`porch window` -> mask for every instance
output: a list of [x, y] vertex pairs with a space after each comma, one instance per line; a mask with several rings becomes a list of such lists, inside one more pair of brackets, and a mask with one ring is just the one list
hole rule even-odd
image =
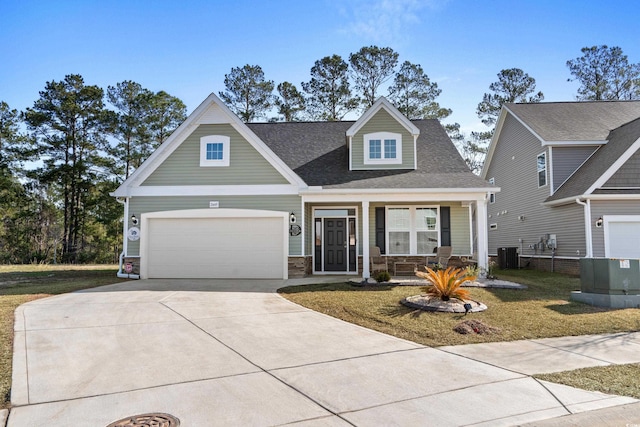
[[410, 253], [410, 208], [389, 208], [387, 218], [388, 223], [387, 227], [388, 233], [389, 254], [406, 254]]
[[438, 207], [387, 207], [387, 232], [388, 254], [393, 255], [423, 255], [432, 254], [434, 249], [439, 245], [439, 230]]
[[438, 231], [436, 227], [437, 223], [437, 209], [433, 208], [418, 208], [416, 211], [416, 222], [417, 244], [417, 252], [420, 254], [428, 254], [433, 253], [433, 251], [438, 245]]

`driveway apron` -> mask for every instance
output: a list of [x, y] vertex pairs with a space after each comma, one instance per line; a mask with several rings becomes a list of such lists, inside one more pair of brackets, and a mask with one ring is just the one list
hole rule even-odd
[[502, 368], [452, 349], [429, 348], [357, 326], [312, 311], [281, 298], [275, 289], [296, 282], [235, 280], [139, 280], [33, 301], [16, 309], [12, 394], [7, 426], [68, 425], [104, 427], [121, 420], [145, 414], [168, 414], [180, 420], [180, 426], [256, 425], [343, 426], [395, 425], [408, 426], [515, 425], [634, 401], [630, 399], [588, 392], [533, 380], [524, 370]]

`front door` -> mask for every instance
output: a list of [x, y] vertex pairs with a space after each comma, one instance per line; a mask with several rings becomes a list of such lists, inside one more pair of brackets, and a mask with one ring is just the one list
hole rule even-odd
[[347, 223], [346, 218], [325, 218], [324, 223], [324, 271], [347, 271], [347, 250], [348, 246], [347, 233]]

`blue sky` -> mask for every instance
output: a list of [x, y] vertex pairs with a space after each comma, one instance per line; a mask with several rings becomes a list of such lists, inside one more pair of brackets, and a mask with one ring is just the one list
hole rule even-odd
[[32, 106], [47, 81], [62, 80], [66, 74], [82, 74], [86, 83], [106, 87], [125, 80], [133, 80], [154, 91], [163, 90], [183, 100], [190, 113], [212, 92], [224, 90], [224, 77], [232, 68], [248, 64], [261, 66], [267, 78], [276, 82], [290, 81], [300, 88], [300, 82], [309, 80], [309, 71], [315, 61], [329, 55], [338, 54], [348, 61], [348, 55], [368, 45], [389, 46], [400, 54], [400, 62], [407, 60], [419, 64], [443, 91], [438, 100], [442, 106], [453, 109], [453, 113], [445, 122], [460, 122], [464, 131], [486, 130], [475, 114], [476, 107], [501, 69], [517, 67], [534, 77], [546, 101], [566, 101], [575, 99], [578, 83], [566, 81], [570, 76], [565, 61], [581, 56], [581, 47], [599, 45], [620, 46], [631, 62], [640, 62], [640, 2], [633, 0], [530, 1], [526, 0], [275, 0], [271, 1], [167, 0], [0, 0], [0, 41], [3, 47], [3, 59], [0, 68], [0, 100], [19, 110]]

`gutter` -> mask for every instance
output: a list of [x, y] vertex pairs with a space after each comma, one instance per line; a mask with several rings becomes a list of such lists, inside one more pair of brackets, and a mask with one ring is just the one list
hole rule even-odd
[[586, 203], [580, 200], [580, 198], [576, 198], [575, 201], [578, 204], [583, 206], [584, 208], [585, 235], [586, 243], [586, 251], [585, 258], [593, 258], [592, 241], [592, 235], [590, 222], [591, 218], [590, 199], [586, 199]]

